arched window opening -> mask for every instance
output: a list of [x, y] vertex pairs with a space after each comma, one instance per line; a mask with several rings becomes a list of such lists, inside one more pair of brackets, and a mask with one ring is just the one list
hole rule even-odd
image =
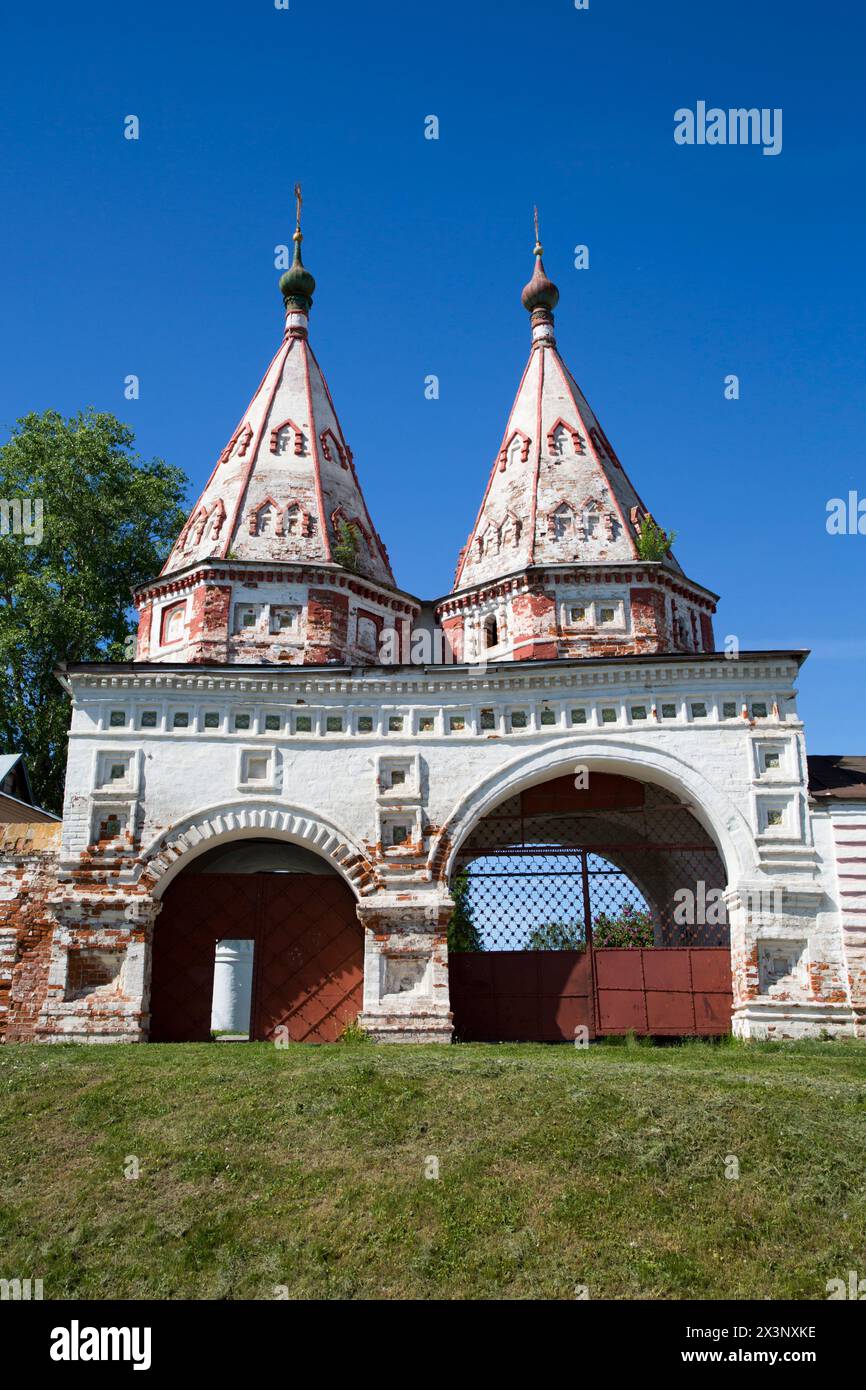
[[569, 538], [573, 535], [574, 527], [574, 520], [572, 510], [566, 503], [562, 503], [553, 513], [553, 527], [554, 537], [559, 540]]
[[294, 431], [290, 425], [285, 425], [276, 432], [273, 452], [278, 455], [285, 455], [292, 451], [294, 444]]
[[263, 536], [276, 534], [279, 513], [276, 507], [269, 503], [259, 509], [256, 521], [256, 535]]

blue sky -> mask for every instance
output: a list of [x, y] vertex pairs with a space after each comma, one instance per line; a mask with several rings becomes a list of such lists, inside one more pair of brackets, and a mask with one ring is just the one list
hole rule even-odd
[[[716, 637], [736, 633], [743, 647], [811, 647], [800, 700], [812, 752], [864, 752], [866, 536], [829, 536], [824, 525], [828, 498], [866, 492], [864, 457], [864, 123], [862, 73], [866, 21], [850, 3], [595, 0], [582, 12], [569, 0], [419, 5], [308, 1], [143, 5], [43, 3], [3, 17], [0, 260], [5, 350], [0, 392], [0, 438], [25, 411], [95, 405], [129, 421], [144, 455], [160, 454], [202, 483], [252, 393], [283, 329], [273, 247], [291, 237], [293, 181], [305, 184], [305, 258], [318, 280], [311, 333], [400, 585], [426, 598], [448, 590], [528, 351], [528, 322], [518, 295], [531, 270], [531, 205], [539, 203], [547, 271], [559, 283], [558, 344], [648, 506], [678, 537], [676, 551], [688, 574], [722, 595]], [[673, 113], [697, 104], [783, 108], [783, 152], [770, 158], [753, 146], [676, 146]], [[141, 377], [140, 401], [123, 400], [126, 374]], [[141, 140], [123, 139], [124, 116], [140, 116]], [[440, 400], [424, 400], [424, 377], [440, 376]], [[440, 140], [424, 140], [424, 116], [439, 116]], [[590, 269], [574, 269], [574, 245], [589, 245]], [[740, 377], [740, 400], [724, 399], [727, 374]]]

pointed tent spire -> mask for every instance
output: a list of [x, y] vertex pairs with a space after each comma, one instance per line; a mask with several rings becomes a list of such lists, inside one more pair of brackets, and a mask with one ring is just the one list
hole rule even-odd
[[[553, 327], [553, 311], [559, 300], [559, 289], [545, 274], [535, 210], [534, 273], [521, 294], [522, 303], [532, 317], [532, 347], [474, 527], [458, 563], [454, 589], [490, 582], [530, 566], [639, 561], [637, 538], [646, 509], [618, 459], [601, 426], [557, 350]], [[666, 562], [679, 570], [676, 560], [669, 554]]]
[[308, 317], [316, 282], [301, 259], [301, 186], [296, 184], [295, 260], [279, 281], [286, 308], [286, 333], [252, 400], [223, 451], [162, 572], [172, 573], [207, 558], [276, 562], [334, 564], [338, 546], [346, 541], [347, 526], [357, 548], [353, 563], [361, 575], [392, 588], [395, 583], [385, 548], [370, 519], [350, 450], [343, 435], [326, 381], [308, 341]]

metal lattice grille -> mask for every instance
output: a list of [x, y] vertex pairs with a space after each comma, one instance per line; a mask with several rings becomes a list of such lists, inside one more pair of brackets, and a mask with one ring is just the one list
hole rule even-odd
[[689, 808], [660, 787], [631, 783], [641, 794], [634, 805], [556, 809], [542, 809], [518, 795], [480, 822], [461, 849], [452, 886], [458, 906], [452, 933], [452, 950], [581, 950], [589, 938], [598, 946], [726, 946], [730, 938], [722, 893], [727, 878], [715, 844]]
[[535, 855], [519, 853], [483, 856], [472, 863], [467, 872], [464, 902], [477, 937], [476, 949], [491, 950], [556, 949], [581, 949], [586, 943], [583, 877], [580, 860], [573, 853], [552, 851]]

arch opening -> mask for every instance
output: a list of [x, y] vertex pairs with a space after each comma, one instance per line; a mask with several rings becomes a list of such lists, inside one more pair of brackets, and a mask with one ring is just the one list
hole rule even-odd
[[334, 1042], [360, 1011], [363, 979], [363, 936], [353, 892], [333, 864], [321, 854], [283, 838], [250, 834], [223, 840], [186, 861], [164, 891], [162, 909], [154, 924], [151, 953], [149, 1040], [157, 1042], [205, 1041], [226, 1038], [279, 1042]]
[[456, 1032], [461, 1037], [566, 1039], [580, 1026], [598, 1032], [690, 1033], [727, 1031], [730, 1017], [730, 940], [725, 897], [727, 874], [719, 848], [689, 802], [658, 783], [597, 771], [548, 778], [517, 790], [482, 816], [455, 852], [449, 881], [456, 905], [449, 932], [449, 956]]

